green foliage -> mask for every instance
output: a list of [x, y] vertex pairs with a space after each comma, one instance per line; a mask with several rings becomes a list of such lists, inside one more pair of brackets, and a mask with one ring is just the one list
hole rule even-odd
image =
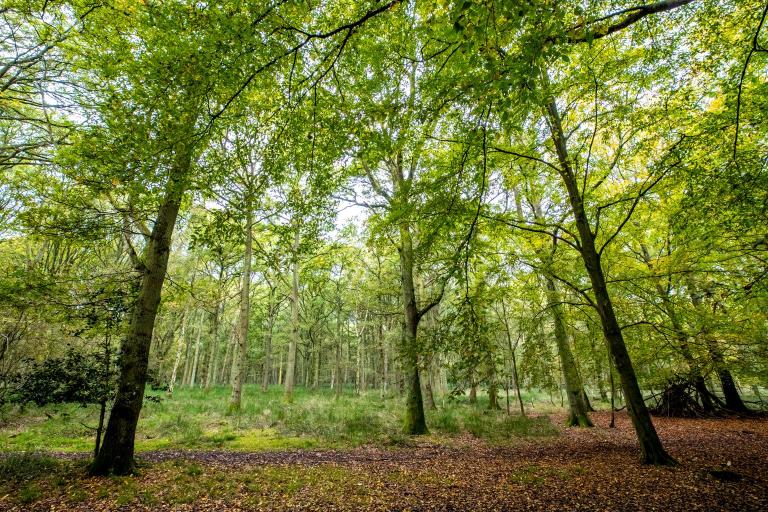
[[109, 399], [113, 392], [114, 379], [109, 367], [105, 367], [103, 354], [86, 354], [70, 349], [62, 358], [49, 358], [39, 363], [32, 363], [26, 367], [24, 373], [18, 376], [13, 384], [16, 390], [9, 395], [9, 401], [23, 405], [32, 402], [40, 406], [48, 404], [75, 403], [85, 406], [89, 404], [100, 403]]

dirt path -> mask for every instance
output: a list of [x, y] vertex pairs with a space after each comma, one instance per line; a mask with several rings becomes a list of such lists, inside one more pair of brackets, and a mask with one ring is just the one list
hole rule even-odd
[[[596, 413], [596, 429], [564, 429], [559, 438], [521, 441], [508, 446], [490, 446], [469, 437], [457, 439], [449, 446], [423, 443], [412, 447], [394, 449], [364, 448], [347, 451], [304, 451], [249, 453], [213, 451], [199, 452], [160, 451], [141, 454], [150, 464], [131, 483], [137, 490], [137, 498], [126, 503], [109, 494], [123, 489], [103, 480], [81, 477], [77, 484], [87, 491], [76, 504], [52, 497], [33, 504], [32, 510], [481, 510], [699, 510], [768, 511], [768, 421], [763, 419], [681, 420], [658, 418], [655, 422], [667, 449], [681, 462], [677, 468], [644, 467], [637, 462], [637, 448], [627, 416], [619, 415], [617, 429], [608, 429], [608, 414]], [[188, 480], [193, 492], [185, 495], [188, 501], [178, 499], [178, 489]], [[149, 489], [153, 495], [149, 501], [141, 499], [141, 489]], [[0, 508], [20, 510], [0, 499]]]

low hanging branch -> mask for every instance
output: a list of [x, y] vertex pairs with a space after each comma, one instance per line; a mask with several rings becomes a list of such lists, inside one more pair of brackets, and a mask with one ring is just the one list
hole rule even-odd
[[759, 35], [764, 24], [768, 10], [768, 2], [766, 2], [760, 21], [752, 39], [752, 46], [743, 65], [739, 81], [736, 106], [735, 131], [733, 147], [733, 159], [736, 159], [738, 143], [742, 95], [743, 87], [743, 83], [746, 75], [747, 69], [754, 54], [760, 52], [768, 52], [768, 50], [759, 44]]

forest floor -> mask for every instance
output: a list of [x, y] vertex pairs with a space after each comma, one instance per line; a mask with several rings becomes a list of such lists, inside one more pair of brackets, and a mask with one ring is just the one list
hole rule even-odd
[[[464, 435], [449, 439], [428, 437], [397, 448], [365, 446], [347, 450], [302, 450], [259, 452], [160, 450], [141, 453], [143, 463], [138, 477], [91, 478], [84, 475], [84, 456], [63, 453], [40, 461], [37, 474], [3, 481], [0, 486], [0, 510], [80, 510], [92, 512], [104, 510], [177, 510], [181, 511], [232, 510], [446, 510], [707, 510], [768, 511], [768, 419], [683, 419], [656, 418], [655, 424], [667, 449], [681, 464], [674, 468], [639, 465], [637, 446], [629, 419], [624, 412], [617, 415], [617, 428], [608, 428], [610, 416], [606, 411], [593, 414], [597, 426], [592, 429], [561, 428], [557, 437], [515, 439], [499, 444]], [[557, 424], [564, 418], [553, 416]]]

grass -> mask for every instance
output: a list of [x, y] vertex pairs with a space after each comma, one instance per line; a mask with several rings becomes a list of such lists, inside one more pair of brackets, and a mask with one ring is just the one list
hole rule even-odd
[[[350, 390], [337, 400], [331, 390], [312, 391], [298, 388], [293, 403], [285, 404], [279, 387], [263, 392], [256, 386], [246, 386], [240, 414], [232, 415], [227, 412], [229, 389], [223, 386], [210, 389], [177, 389], [173, 396], [152, 392], [162, 400], [145, 404], [139, 421], [136, 448], [138, 452], [162, 449], [215, 449], [249, 451], [352, 447], [364, 444], [401, 445], [408, 443], [408, 438], [401, 433], [403, 402], [401, 397], [380, 397], [376, 390], [357, 396]], [[36, 451], [87, 452], [92, 450], [98, 411], [96, 407], [85, 408], [69, 404], [42, 408], [31, 405], [22, 410], [7, 406], [1, 410], [3, 420], [0, 424], [0, 452]], [[467, 433], [498, 443], [509, 437], [552, 435], [555, 431], [545, 416], [530, 420], [498, 411], [487, 411], [487, 398], [480, 396], [477, 404], [471, 405], [464, 397], [439, 403], [436, 411], [428, 411], [428, 424], [432, 433], [442, 436], [452, 436]], [[536, 411], [555, 410], [539, 396], [531, 395], [525, 397], [529, 403], [539, 398]]]

